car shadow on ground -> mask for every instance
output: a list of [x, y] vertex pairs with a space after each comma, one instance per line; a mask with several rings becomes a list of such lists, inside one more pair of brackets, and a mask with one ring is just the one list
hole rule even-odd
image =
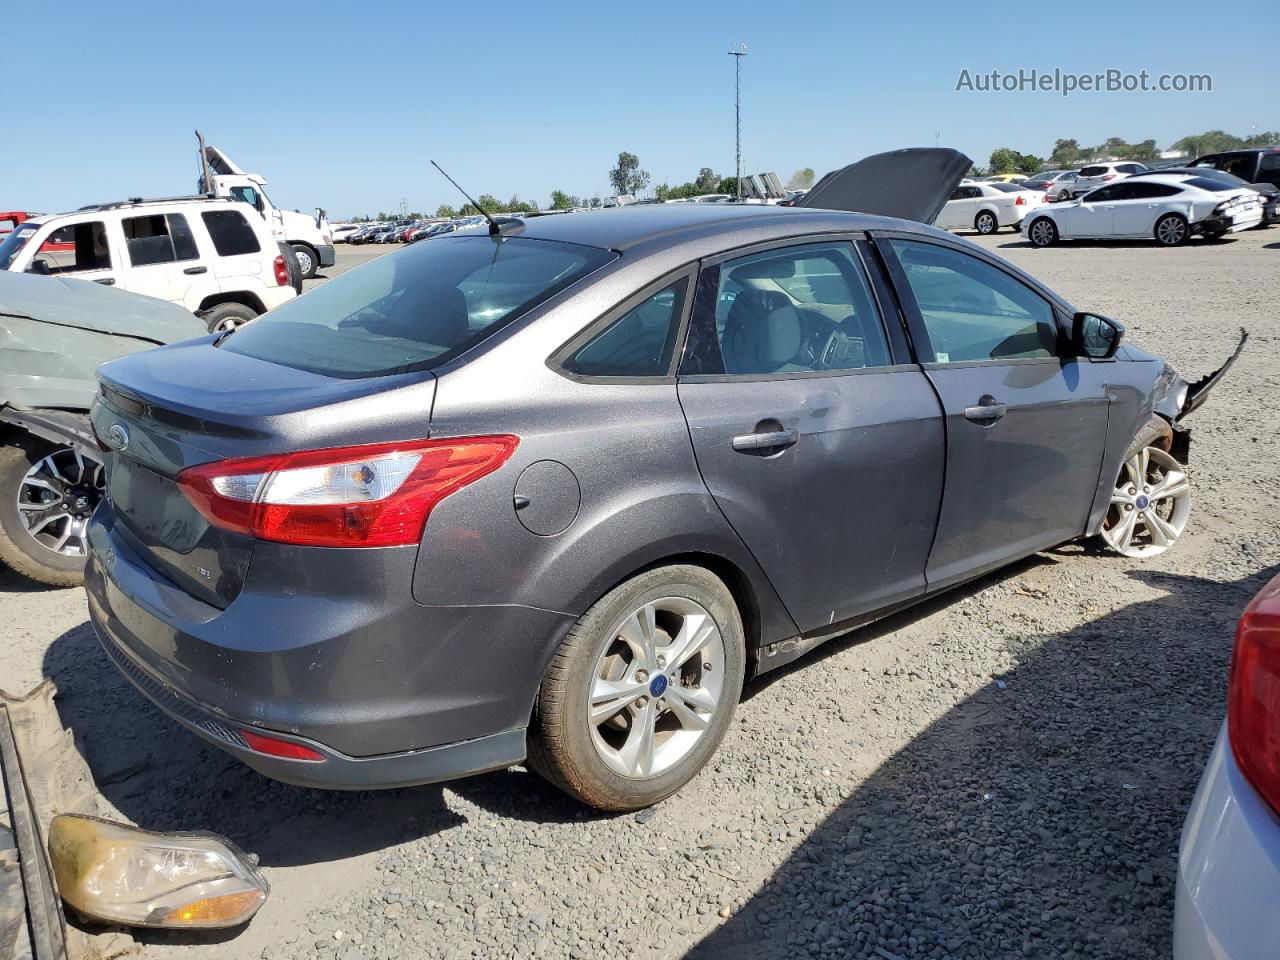
[[42, 593], [75, 588], [60, 587], [44, 584], [27, 577], [0, 563], [0, 595], [11, 593]]
[[47, 650], [42, 669], [58, 686], [56, 702], [62, 724], [73, 732], [101, 793], [122, 814], [143, 828], [162, 831], [210, 830], [228, 837], [242, 849], [256, 853], [267, 867], [338, 861], [439, 832], [460, 823], [462, 818], [447, 807], [439, 785], [383, 791], [320, 791], [280, 783], [262, 776], [179, 726], [141, 695], [107, 659], [87, 622], [61, 635]]
[[1131, 604], [1066, 632], [1028, 639], [1007, 634], [1017, 666], [958, 704], [883, 764], [805, 839], [748, 902], [686, 955], [692, 960], [753, 960], [783, 956], [903, 958], [918, 957], [1047, 958], [1168, 957], [1177, 851], [1181, 823], [1222, 718], [1234, 622], [1252, 594], [1277, 570], [1272, 569], [1235, 582], [1220, 583], [1189, 576], [1135, 570], [1128, 574], [1165, 594], [1156, 599]]

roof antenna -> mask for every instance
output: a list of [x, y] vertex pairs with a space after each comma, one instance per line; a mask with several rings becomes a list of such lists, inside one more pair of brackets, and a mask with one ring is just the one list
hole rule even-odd
[[432, 159], [431, 164], [462, 194], [489, 222], [489, 233], [493, 236], [500, 236], [502, 231], [500, 224], [486, 211], [451, 177]]

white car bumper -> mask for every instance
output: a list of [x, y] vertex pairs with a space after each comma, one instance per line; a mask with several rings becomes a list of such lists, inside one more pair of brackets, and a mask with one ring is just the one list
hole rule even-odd
[[1174, 960], [1241, 960], [1277, 956], [1280, 949], [1280, 819], [1244, 778], [1235, 763], [1224, 724], [1207, 765], [1183, 828], [1180, 846], [1174, 921]]

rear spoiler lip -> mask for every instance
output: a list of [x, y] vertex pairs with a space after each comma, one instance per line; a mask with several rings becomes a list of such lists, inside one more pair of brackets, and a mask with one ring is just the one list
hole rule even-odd
[[1175, 422], [1179, 422], [1203, 405], [1213, 387], [1217, 385], [1237, 360], [1249, 338], [1249, 332], [1241, 327], [1239, 340], [1232, 354], [1221, 367], [1212, 373], [1189, 385], [1181, 409], [1175, 418]]

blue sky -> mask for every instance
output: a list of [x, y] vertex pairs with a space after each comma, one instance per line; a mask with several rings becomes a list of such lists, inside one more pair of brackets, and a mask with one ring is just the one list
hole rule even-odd
[[[733, 173], [733, 69], [727, 50], [734, 40], [749, 44], [743, 68], [743, 154], [747, 170], [776, 170], [784, 180], [798, 167], [827, 170], [880, 150], [942, 141], [983, 162], [998, 145], [1046, 156], [1058, 136], [1094, 145], [1112, 136], [1167, 144], [1186, 134], [1217, 127], [1241, 134], [1280, 126], [1264, 69], [1276, 61], [1275, 38], [1257, 25], [1274, 22], [1275, 0], [1240, 0], [1217, 12], [1202, 2], [1103, 3], [1091, 17], [1072, 4], [992, 4], [985, 13], [958, 2], [718, 3], [395, 2], [270, 4], [66, 0], [57, 4], [7, 2], [0, 14], [0, 35], [22, 40], [7, 67], [0, 145], [0, 209], [60, 210], [125, 196], [187, 193], [195, 187], [195, 126], [245, 169], [264, 174], [275, 203], [289, 207], [325, 206], [336, 216], [409, 208], [427, 210], [459, 199], [427, 162], [435, 158], [471, 192], [546, 201], [552, 188], [580, 195], [609, 194], [607, 173], [620, 149], [635, 152], [656, 183], [691, 180], [702, 165]], [[1212, 93], [956, 93], [959, 72], [1034, 68], [1085, 73], [1108, 69], [1213, 75]]]

